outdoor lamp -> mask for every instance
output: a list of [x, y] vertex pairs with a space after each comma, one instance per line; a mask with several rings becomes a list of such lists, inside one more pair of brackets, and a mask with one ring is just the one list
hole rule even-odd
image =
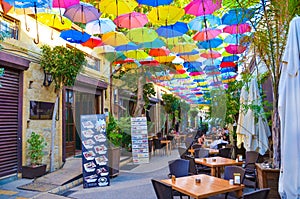
[[53, 78], [51, 74], [52, 73], [46, 72], [44, 69], [44, 80], [43, 85], [46, 87], [50, 86], [51, 82], [52, 84]]

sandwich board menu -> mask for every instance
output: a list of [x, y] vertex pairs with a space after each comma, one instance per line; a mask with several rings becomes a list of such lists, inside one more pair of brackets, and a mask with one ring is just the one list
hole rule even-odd
[[109, 176], [108, 159], [107, 143], [106, 132], [106, 118], [105, 114], [100, 114], [96, 115], [81, 115], [81, 130], [82, 152], [83, 188], [109, 186], [110, 184]]
[[131, 127], [132, 147], [133, 164], [149, 163], [149, 153], [148, 140], [147, 121], [146, 117], [134, 117], [136, 118], [131, 118]]

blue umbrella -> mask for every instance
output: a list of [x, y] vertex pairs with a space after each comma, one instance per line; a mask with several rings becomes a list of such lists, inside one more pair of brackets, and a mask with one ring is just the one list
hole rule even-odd
[[154, 40], [155, 41], [149, 42], [139, 43], [139, 48], [159, 48], [167, 45], [162, 40], [158, 38]]
[[227, 13], [223, 15], [222, 20], [222, 24], [231, 25], [236, 24], [240, 24], [245, 23], [251, 19], [254, 16], [255, 12], [255, 11], [251, 9], [247, 9], [237, 8], [236, 9], [232, 9], [227, 12]]
[[202, 62], [204, 64], [202, 65], [211, 66], [220, 65], [221, 63], [222, 62], [218, 59], [208, 59]]
[[238, 44], [241, 38], [242, 38], [246, 35], [242, 34], [230, 34], [232, 35], [228, 35], [224, 40], [224, 43], [234, 44]]
[[202, 49], [206, 49], [215, 48], [222, 44], [223, 42], [223, 40], [219, 38], [216, 38], [212, 39], [200, 42], [197, 43], [198, 48]]
[[200, 70], [201, 69], [202, 71], [201, 65], [202, 67], [202, 63], [201, 62], [197, 62], [195, 61], [193, 62], [184, 62], [183, 65], [185, 68], [189, 68], [193, 67], [199, 69]]
[[139, 46], [132, 42], [129, 42], [128, 44], [117, 46], [115, 48], [116, 51], [123, 51], [132, 50], [136, 50], [140, 47]]
[[87, 41], [87, 40], [92, 36], [84, 32], [82, 32], [75, 30], [66, 30], [61, 32], [60, 37], [67, 41], [71, 43], [75, 43], [79, 44]]
[[159, 27], [156, 31], [160, 37], [161, 36], [167, 38], [169, 38], [181, 36], [187, 32], [188, 30], [187, 24], [183, 22], [176, 22], [176, 23], [172, 25], [164, 26]]
[[233, 62], [239, 60], [239, 56], [235, 55], [231, 55], [233, 56], [229, 56], [223, 57], [222, 62]]
[[193, 50], [189, 52], [178, 53], [177, 55], [179, 56], [190, 55], [194, 55], [199, 53], [199, 51], [195, 50]]
[[232, 67], [228, 67], [230, 68], [221, 68], [221, 73], [234, 72], [236, 72], [236, 69]]
[[201, 31], [206, 28], [216, 28], [219, 24], [220, 26], [221, 22], [220, 18], [213, 15], [202, 15], [204, 16], [199, 16], [190, 21], [188, 24], [189, 29], [199, 31]]
[[172, 0], [138, 0], [136, 1], [140, 4], [148, 5], [149, 6], [156, 7], [162, 5], [168, 5], [172, 2], [174, 1]]
[[207, 72], [207, 71], [211, 71], [218, 70], [218, 66], [212, 65], [208, 66], [205, 66], [204, 70]]

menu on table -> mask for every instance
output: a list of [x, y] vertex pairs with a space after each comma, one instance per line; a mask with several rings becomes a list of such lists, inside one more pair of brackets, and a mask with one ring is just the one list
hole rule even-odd
[[132, 147], [133, 164], [149, 163], [149, 153], [148, 140], [147, 121], [146, 117], [134, 117], [136, 118], [131, 118], [131, 127]]
[[96, 115], [81, 115], [81, 130], [82, 152], [82, 156], [83, 178], [83, 188], [107, 186], [110, 185], [109, 175], [108, 160], [107, 144], [106, 131], [106, 118], [105, 114], [100, 114]]

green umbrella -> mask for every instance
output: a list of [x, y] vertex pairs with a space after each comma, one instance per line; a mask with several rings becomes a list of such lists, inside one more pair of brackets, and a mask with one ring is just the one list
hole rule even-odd
[[132, 41], [138, 43], [147, 42], [151, 42], [155, 40], [158, 36], [157, 32], [155, 30], [144, 27], [140, 28], [136, 28], [129, 30], [126, 36]]

